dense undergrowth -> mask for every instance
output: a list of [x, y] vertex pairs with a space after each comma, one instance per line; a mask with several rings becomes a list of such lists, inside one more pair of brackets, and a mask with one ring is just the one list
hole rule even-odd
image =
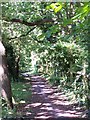
[[[66, 3], [58, 2], [53, 3], [47, 2], [33, 2], [29, 2], [11, 3], [1, 3], [2, 9], [2, 16], [0, 19], [2, 22], [2, 36], [3, 44], [6, 48], [7, 66], [9, 71], [10, 77], [13, 77], [13, 81], [17, 83], [12, 83], [12, 88], [14, 100], [15, 98], [17, 103], [18, 102], [28, 95], [28, 92], [22, 90], [27, 88], [19, 81], [19, 77], [22, 72], [28, 71], [32, 73], [39, 73], [49, 80], [51, 84], [55, 85], [62, 90], [67, 94], [71, 101], [75, 101], [81, 106], [85, 106], [89, 111], [90, 107], [90, 2], [74, 2], [76, 3], [70, 2]], [[22, 94], [25, 92], [25, 96]]]

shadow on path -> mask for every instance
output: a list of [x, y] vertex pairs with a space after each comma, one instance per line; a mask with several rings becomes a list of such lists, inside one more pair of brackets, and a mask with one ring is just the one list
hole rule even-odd
[[76, 110], [74, 106], [74, 105], [69, 102], [64, 94], [65, 93], [59, 92], [58, 91], [56, 87], [52, 87], [48, 84], [47, 84], [46, 80], [39, 76], [32, 76], [31, 79], [31, 83], [32, 87], [31, 92], [32, 90], [32, 97], [33, 98], [28, 98], [29, 102], [30, 100], [31, 99], [31, 103], [28, 104], [24, 106], [24, 108], [26, 111], [26, 113], [25, 113], [27, 117], [29, 117], [33, 119], [48, 119], [53, 118], [57, 120], [58, 120], [60, 119], [58, 118], [63, 118], [59, 120], [72, 120], [70, 119], [74, 120], [78, 120], [77, 119], [81, 118], [82, 111], [80, 110]]

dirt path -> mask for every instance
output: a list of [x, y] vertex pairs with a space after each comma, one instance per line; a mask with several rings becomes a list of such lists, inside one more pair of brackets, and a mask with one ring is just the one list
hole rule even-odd
[[72, 104], [69, 102], [64, 94], [65, 93], [59, 92], [58, 92], [57, 88], [53, 87], [52, 87], [48, 84], [46, 80], [45, 80], [39, 76], [33, 76], [32, 78], [31, 76], [32, 92], [32, 97], [27, 99], [29, 100], [27, 101], [30, 101], [30, 103], [24, 105], [24, 109], [23, 109], [26, 116], [31, 118], [34, 119], [39, 119], [37, 118], [42, 119], [54, 118], [65, 117], [75, 117], [73, 118], [77, 117], [80, 118], [82, 113], [82, 111], [80, 110], [76, 110], [76, 109], [73, 104]]

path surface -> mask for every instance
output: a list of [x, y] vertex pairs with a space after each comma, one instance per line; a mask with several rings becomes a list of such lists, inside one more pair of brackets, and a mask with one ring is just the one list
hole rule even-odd
[[25, 114], [31, 118], [35, 119], [39, 118], [40, 119], [55, 118], [62, 117], [81, 117], [82, 111], [78, 110], [77, 111], [75, 107], [74, 106], [74, 105], [69, 102], [64, 94], [65, 93], [59, 92], [58, 92], [57, 88], [53, 87], [50, 86], [45, 79], [44, 79], [39, 76], [32, 76], [31, 78], [32, 90], [31, 88], [32, 92], [32, 97], [28, 98], [28, 100], [32, 103], [27, 104], [24, 106], [24, 110]]

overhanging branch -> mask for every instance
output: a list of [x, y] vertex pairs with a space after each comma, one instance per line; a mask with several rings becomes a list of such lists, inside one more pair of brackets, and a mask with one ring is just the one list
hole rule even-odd
[[16, 36], [12, 38], [8, 38], [9, 40], [14, 39], [20, 38], [28, 35], [31, 31], [35, 29], [35, 27], [33, 27], [33, 28], [29, 30], [26, 34], [23, 34], [19, 36]]
[[22, 20], [14, 18], [14, 19], [9, 20], [4, 18], [5, 21], [10, 22], [20, 23], [25, 25], [28, 26], [33, 26], [38, 25], [36, 26], [41, 25], [45, 23], [55, 22], [53, 21], [55, 20], [49, 19], [45, 18], [47, 19], [43, 19], [33, 22], [29, 22]]
[[[55, 21], [52, 19], [46, 19], [48, 18], [43, 19], [33, 22], [28, 22], [20, 19], [16, 19], [16, 18], [10, 20], [5, 18], [4, 16], [3, 19], [3, 20], [8, 22], [17, 23], [23, 24], [27, 26], [37, 26], [42, 25], [46, 23], [53, 23]], [[23, 34], [18, 37], [16, 36], [12, 38], [8, 38], [9, 40], [18, 38], [23, 37], [29, 34], [35, 27], [30, 30], [25, 34]], [[42, 41], [38, 41], [37, 39], [37, 42], [42, 43]]]
[[[19, 36], [16, 36], [12, 38], [7, 38], [10, 40], [19, 38], [27, 36], [30, 32], [36, 28], [37, 27], [33, 27], [33, 28], [29, 30], [26, 34], [23, 34]], [[36, 40], [38, 43], [42, 43], [44, 41], [40, 41]]]

